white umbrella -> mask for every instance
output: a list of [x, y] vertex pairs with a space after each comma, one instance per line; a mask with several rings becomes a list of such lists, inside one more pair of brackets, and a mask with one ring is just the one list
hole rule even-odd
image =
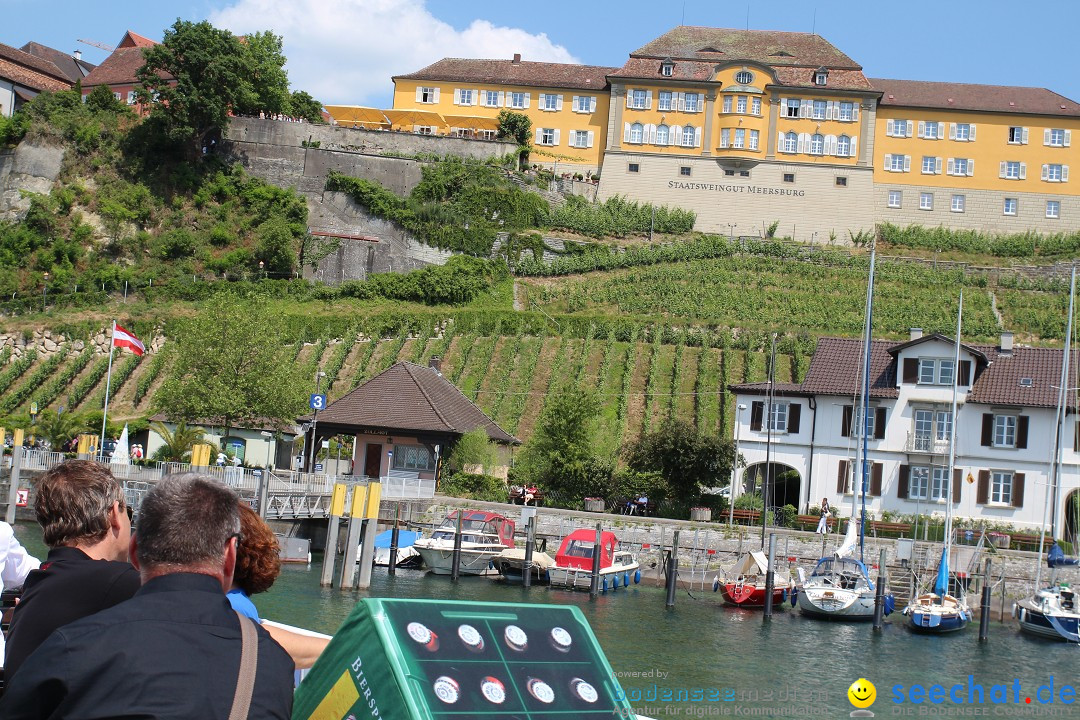
[[130, 464], [128, 429], [126, 423], [124, 428], [112, 454], [110, 462], [118, 464]]

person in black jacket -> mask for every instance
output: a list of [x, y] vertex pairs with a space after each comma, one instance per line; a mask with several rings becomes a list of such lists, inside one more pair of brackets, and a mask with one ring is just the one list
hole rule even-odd
[[85, 460], [70, 460], [54, 467], [42, 476], [36, 483], [35, 514], [50, 552], [40, 569], [30, 572], [26, 579], [21, 599], [14, 611], [4, 664], [4, 677], [9, 681], [27, 657], [57, 628], [131, 598], [140, 587], [139, 574], [128, 561], [131, 523], [123, 489], [105, 465]]
[[[0, 716], [8, 720], [104, 717], [228, 719], [236, 695], [241, 663], [241, 622], [251, 623], [231, 609], [224, 593], [232, 584], [240, 532], [236, 493], [209, 477], [192, 472], [166, 477], [149, 491], [140, 506], [139, 523], [129, 551], [144, 583], [133, 599], [58, 629], [26, 660], [0, 702]], [[260, 627], [253, 626], [257, 636], [257, 662], [247, 718], [290, 718], [292, 704], [293, 663], [286, 652]]]

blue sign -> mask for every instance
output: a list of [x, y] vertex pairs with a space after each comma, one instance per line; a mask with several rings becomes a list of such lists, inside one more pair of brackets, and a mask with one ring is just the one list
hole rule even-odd
[[324, 466], [323, 463], [315, 463], [314, 468], [315, 472], [319, 472], [324, 470]]
[[325, 409], [326, 405], [326, 394], [310, 394], [309, 407], [316, 411]]

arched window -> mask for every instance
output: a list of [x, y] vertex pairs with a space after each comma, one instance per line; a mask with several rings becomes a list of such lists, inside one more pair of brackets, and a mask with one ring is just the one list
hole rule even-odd
[[810, 154], [821, 155], [824, 153], [824, 136], [819, 133], [811, 135], [810, 150]]
[[630, 131], [630, 142], [639, 144], [643, 142], [643, 125], [640, 123], [632, 123]]
[[656, 132], [656, 137], [655, 144], [665, 146], [669, 144], [669, 127], [665, 124], [657, 125]]
[[849, 136], [845, 135], [841, 135], [837, 138], [836, 155], [842, 157], [846, 157], [850, 155], [851, 145]]
[[682, 145], [688, 147], [694, 147], [695, 130], [694, 126], [690, 125], [684, 125], [682, 132]]
[[788, 132], [784, 138], [784, 152], [791, 153], [797, 152], [798, 137], [795, 132]]

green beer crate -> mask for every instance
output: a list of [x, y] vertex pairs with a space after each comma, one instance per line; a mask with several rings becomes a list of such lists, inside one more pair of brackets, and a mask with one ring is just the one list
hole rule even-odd
[[365, 599], [359, 602], [296, 691], [293, 720], [461, 720], [465, 718], [541, 720], [588, 718], [632, 717], [632, 712], [593, 633], [580, 609], [572, 606], [401, 599]]

